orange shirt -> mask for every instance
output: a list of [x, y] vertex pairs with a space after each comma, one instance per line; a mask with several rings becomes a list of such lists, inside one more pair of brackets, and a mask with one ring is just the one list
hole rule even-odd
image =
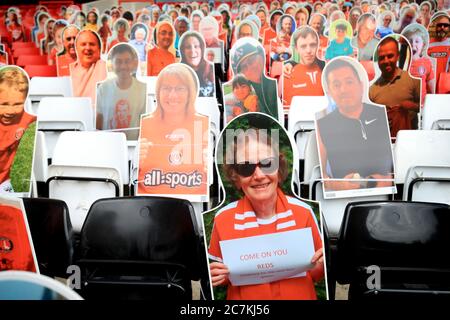
[[9, 205], [5, 205], [1, 204], [0, 209], [0, 271], [10, 270], [36, 272], [36, 266], [34, 262], [31, 239], [28, 236], [24, 215], [20, 209]]
[[321, 81], [322, 70], [319, 65], [315, 63], [311, 66], [307, 66], [299, 63], [293, 68], [290, 76], [284, 76], [283, 81], [283, 105], [290, 105], [291, 101], [294, 96], [323, 96], [324, 94]]
[[277, 34], [272, 28], [267, 28], [264, 33], [263, 42], [264, 40], [264, 45], [269, 45], [271, 40], [275, 38]]
[[165, 124], [158, 111], [141, 119], [141, 139], [144, 138], [153, 144], [147, 148], [147, 156], [144, 160], [140, 157], [138, 180], [138, 194], [179, 195], [207, 195], [208, 191], [207, 172], [208, 161], [206, 157], [208, 146], [208, 138], [209, 134], [208, 117], [200, 115], [195, 115], [187, 117], [184, 124], [176, 126]]
[[36, 121], [36, 117], [25, 112], [24, 111], [21, 118], [17, 124], [6, 125], [0, 124], [0, 183], [1, 183], [9, 179], [10, 170], [21, 139], [26, 130], [30, 124]]
[[57, 74], [59, 77], [66, 76], [70, 76], [70, 64], [71, 64], [76, 61], [70, 57], [70, 55], [66, 53], [67, 54], [56, 56]]
[[[306, 228], [311, 228], [315, 250], [322, 248], [322, 244], [317, 224], [311, 208], [306, 204], [296, 198], [284, 195], [282, 191], [278, 188], [277, 193], [276, 214], [273, 218], [261, 220], [256, 218], [253, 207], [246, 196], [239, 201], [231, 203], [219, 210], [216, 214], [209, 249], [209, 255], [212, 260], [222, 261], [222, 255], [220, 247], [220, 241], [263, 235]], [[304, 277], [291, 278], [264, 284], [238, 286], [228, 285], [227, 300], [251, 300], [284, 299], [296, 299], [313, 300], [317, 299], [313, 282], [319, 280], [324, 276], [322, 272], [318, 274], [308, 271]]]
[[168, 65], [175, 63], [175, 56], [169, 51], [156, 47], [148, 51], [147, 56], [147, 76], [156, 76]]

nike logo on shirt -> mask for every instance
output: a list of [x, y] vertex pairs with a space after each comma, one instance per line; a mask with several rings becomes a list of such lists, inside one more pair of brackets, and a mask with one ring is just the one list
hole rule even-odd
[[375, 119], [369, 120], [365, 120], [365, 125], [368, 125], [372, 123], [377, 120], [376, 117]]

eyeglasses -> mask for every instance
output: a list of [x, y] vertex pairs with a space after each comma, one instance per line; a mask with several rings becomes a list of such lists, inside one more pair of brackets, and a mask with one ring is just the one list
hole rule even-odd
[[243, 163], [238, 163], [234, 165], [234, 169], [239, 176], [245, 177], [249, 177], [253, 175], [258, 166], [264, 174], [271, 174], [275, 173], [278, 169], [279, 165], [278, 158], [274, 157], [270, 157], [261, 160], [257, 163], [250, 163], [247, 161]]
[[440, 23], [436, 24], [436, 27], [439, 28], [449, 28], [450, 26], [450, 24], [446, 23]]
[[162, 87], [161, 88], [161, 92], [168, 95], [169, 94], [173, 91], [176, 93], [174, 94], [182, 94], [188, 91], [187, 87], [183, 86], [169, 87], [171, 86], [164, 86]]

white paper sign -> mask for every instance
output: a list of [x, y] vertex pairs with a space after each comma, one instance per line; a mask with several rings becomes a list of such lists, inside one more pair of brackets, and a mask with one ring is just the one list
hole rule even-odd
[[220, 244], [224, 263], [228, 268], [230, 272], [229, 277], [230, 282], [235, 286], [268, 283], [283, 279], [306, 276], [306, 271], [312, 268], [311, 260], [315, 252], [311, 228], [303, 228], [303, 229], [288, 231], [265, 235], [249, 237], [238, 239], [221, 241]]

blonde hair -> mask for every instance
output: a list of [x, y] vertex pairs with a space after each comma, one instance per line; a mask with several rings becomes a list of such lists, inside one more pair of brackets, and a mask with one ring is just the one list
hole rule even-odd
[[158, 76], [156, 83], [156, 93], [157, 109], [161, 114], [161, 118], [164, 118], [164, 110], [160, 103], [160, 95], [161, 87], [162, 83], [167, 76], [174, 76], [178, 78], [181, 82], [187, 86], [188, 90], [188, 98], [185, 109], [185, 115], [187, 116], [191, 113], [195, 113], [195, 105], [196, 99], [198, 95], [198, 88], [199, 86], [197, 76], [193, 70], [193, 69], [186, 65], [181, 63], [175, 63], [165, 67]]
[[13, 88], [23, 93], [25, 97], [27, 96], [29, 87], [29, 80], [27, 75], [24, 70], [16, 66], [8, 66], [0, 68], [0, 85], [4, 84], [10, 88]]

